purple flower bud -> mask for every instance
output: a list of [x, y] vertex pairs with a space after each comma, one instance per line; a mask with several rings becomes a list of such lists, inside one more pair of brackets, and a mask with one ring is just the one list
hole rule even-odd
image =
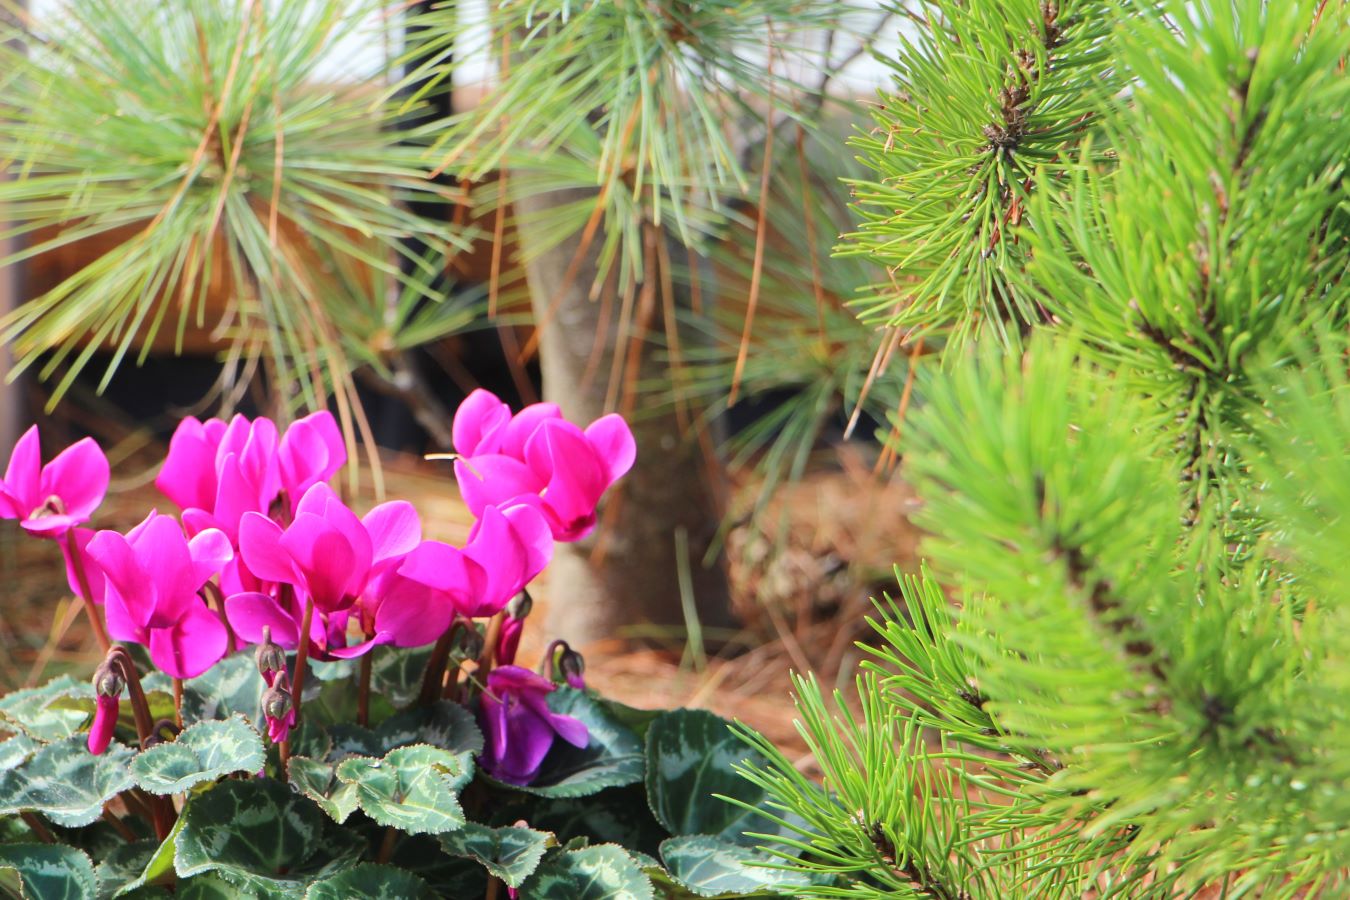
[[257, 667], [268, 686], [272, 686], [278, 674], [284, 674], [286, 670], [286, 663], [285, 650], [271, 640], [271, 627], [263, 626], [263, 639], [255, 651], [255, 659]]
[[268, 688], [263, 694], [261, 700], [268, 731], [268, 737], [274, 743], [280, 743], [286, 740], [290, 730], [296, 723], [291, 693], [279, 681]]
[[568, 685], [578, 690], [585, 690], [586, 686], [584, 678], [585, 662], [582, 655], [569, 647], [564, 647], [558, 659], [558, 669], [563, 675]]
[[96, 709], [94, 721], [88, 735], [88, 748], [91, 754], [99, 755], [106, 751], [110, 743], [119, 714], [119, 698], [116, 694], [110, 695], [99, 692], [96, 697]]

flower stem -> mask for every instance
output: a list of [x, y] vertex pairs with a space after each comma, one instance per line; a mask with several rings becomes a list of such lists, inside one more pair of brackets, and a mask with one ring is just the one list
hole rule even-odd
[[441, 694], [443, 678], [455, 629], [460, 626], [457, 620], [438, 639], [428, 660], [419, 697], [420, 706], [429, 706], [434, 704]]
[[202, 592], [206, 594], [208, 599], [208, 606], [214, 606], [219, 617], [226, 630], [228, 637], [228, 645], [230, 652], [234, 652], [240, 646], [227, 615], [225, 607], [225, 600], [222, 589], [213, 582], [208, 581], [203, 585]]
[[373, 665], [372, 658], [376, 648], [372, 648], [361, 657], [359, 675], [357, 721], [360, 726], [369, 727], [369, 706]]
[[173, 694], [175, 713], [175, 724], [180, 731], [183, 727], [182, 709], [183, 693], [183, 680], [176, 677], [172, 679]]
[[19, 814], [22, 819], [40, 840], [45, 843], [51, 844], [56, 843], [56, 839], [37, 814], [29, 811], [24, 811]]
[[506, 615], [505, 609], [492, 617], [487, 627], [484, 642], [477, 673], [479, 677], [484, 679], [494, 666], [499, 641]]
[[136, 834], [117, 816], [113, 813], [106, 806], [103, 810], [102, 817], [128, 843], [135, 843], [138, 839]]
[[382, 843], [377, 856], [377, 863], [384, 864], [390, 860], [396, 847], [400, 833], [395, 827], [389, 826], [386, 830]]
[[121, 675], [127, 686], [140, 742], [140, 749], [145, 749], [153, 733], [154, 727], [147, 700], [140, 681], [139, 674], [133, 659], [124, 647], [117, 645], [109, 649], [109, 653], [116, 659]]
[[101, 616], [95, 606], [88, 576], [79, 553], [74, 528], [66, 533], [64, 549], [80, 590], [80, 597], [101, 651], [106, 655], [110, 651], [112, 644]]
[[309, 653], [310, 633], [314, 610], [314, 602], [312, 597], [307, 597], [302, 622], [294, 672], [292, 679], [292, 696], [296, 727], [300, 724], [301, 717], [302, 695]]

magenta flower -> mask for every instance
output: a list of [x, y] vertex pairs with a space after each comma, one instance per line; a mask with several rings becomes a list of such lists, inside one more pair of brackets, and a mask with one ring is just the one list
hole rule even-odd
[[96, 695], [96, 706], [95, 717], [87, 737], [87, 748], [92, 755], [100, 755], [106, 751], [111, 741], [119, 715], [120, 700], [118, 696], [110, 696], [100, 694]]
[[484, 507], [462, 550], [437, 541], [425, 541], [409, 554], [398, 571], [402, 576], [449, 596], [455, 611], [468, 618], [492, 616], [501, 611], [552, 559], [553, 539], [547, 522], [539, 511], [530, 505], [518, 504], [504, 508], [493, 506]]
[[188, 540], [176, 520], [153, 512], [126, 536], [112, 531], [101, 531], [89, 542], [87, 552], [105, 575], [105, 609], [109, 634], [116, 639], [134, 641], [148, 646], [153, 663], [172, 677], [192, 678], [206, 671], [228, 651], [228, 635], [225, 627], [197, 593], [234, 555], [227, 537], [220, 530], [207, 530]]
[[4, 479], [0, 481], [0, 518], [18, 519], [22, 528], [37, 536], [54, 539], [63, 538], [70, 529], [87, 521], [105, 497], [110, 478], [109, 464], [106, 457], [95, 441], [86, 438], [70, 446], [44, 467], [41, 463], [38, 427], [33, 425], [18, 441], [10, 458]]
[[325, 410], [295, 422], [282, 436], [271, 419], [236, 416], [227, 424], [215, 418], [203, 423], [194, 418], [183, 419], [173, 435], [165, 462], [155, 485], [184, 511], [184, 522], [191, 533], [218, 527], [237, 542], [239, 523], [247, 512], [267, 514], [282, 491], [289, 498], [286, 513], [291, 513], [311, 486], [329, 480], [346, 462], [346, 449], [334, 418]]
[[562, 418], [556, 404], [533, 404], [512, 417], [506, 404], [487, 391], [475, 390], [456, 411], [452, 435], [455, 450], [462, 458], [455, 463], [456, 477], [466, 503], [476, 516], [486, 507], [513, 502], [530, 502], [538, 506], [548, 520], [554, 539], [571, 542], [585, 537], [595, 526], [595, 508], [604, 492], [631, 468], [637, 450], [631, 431], [620, 415], [612, 414], [598, 419], [584, 430]]
[[[304, 494], [291, 525], [283, 531], [279, 525], [256, 513], [246, 515], [240, 526], [241, 554], [249, 570], [265, 582], [290, 585], [295, 589], [288, 605], [269, 592], [251, 591], [235, 594], [225, 602], [230, 622], [240, 636], [252, 642], [261, 642], [264, 628], [268, 628], [280, 647], [298, 648], [305, 599], [314, 599], [315, 612], [309, 637], [323, 656], [354, 657], [383, 642], [415, 647], [436, 640], [449, 624], [454, 607], [426, 586], [401, 577], [398, 571], [405, 557], [421, 543], [421, 525], [413, 506], [403, 501], [384, 503], [359, 520], [325, 484], [317, 483]], [[372, 638], [351, 648], [346, 645], [347, 623], [355, 615]]]
[[73, 550], [67, 542], [62, 542], [61, 546], [68, 584], [72, 592], [78, 596], [83, 596], [84, 592], [80, 582], [78, 571], [82, 571], [88, 583], [90, 596], [85, 599], [96, 604], [104, 603], [105, 580], [102, 570], [96, 565], [88, 553], [88, 545], [96, 533], [90, 529], [77, 527], [68, 532], [68, 540], [73, 540], [74, 546]]
[[589, 742], [589, 733], [584, 723], [573, 717], [553, 712], [547, 705], [547, 695], [557, 688], [547, 679], [521, 667], [511, 665], [494, 668], [487, 677], [486, 689], [481, 699], [480, 716], [485, 736], [484, 758], [487, 770], [499, 780], [514, 784], [528, 784], [535, 778], [556, 737], [578, 748], [585, 748]]

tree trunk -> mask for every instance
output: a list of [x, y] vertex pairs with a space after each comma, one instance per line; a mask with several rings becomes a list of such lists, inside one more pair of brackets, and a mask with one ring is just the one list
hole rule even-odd
[[[709, 644], [734, 624], [723, 559], [703, 565], [718, 530], [724, 488], [717, 473], [712, 475], [693, 428], [682, 427], [673, 409], [661, 408], [662, 398], [639, 391], [629, 419], [637, 442], [637, 459], [632, 471], [612, 491], [607, 503], [618, 508], [602, 512], [601, 525], [585, 542], [559, 544], [549, 571], [546, 632], [581, 647], [606, 638], [645, 634], [683, 638], [689, 624], [708, 631]], [[620, 301], [606, 304], [589, 299], [597, 275], [596, 240], [561, 297], [557, 296], [580, 245], [579, 234], [543, 253], [532, 254], [529, 249], [546, 237], [535, 217], [548, 210], [595, 194], [578, 189], [529, 196], [514, 203], [535, 317], [541, 330], [539, 348], [544, 398], [559, 405], [565, 417], [583, 425], [612, 410], [606, 407], [612, 360], [629, 342], [629, 334], [619, 334]], [[646, 343], [635, 375], [640, 382], [669, 381], [667, 366]], [[648, 300], [651, 322], [643, 324], [641, 312], [634, 312], [635, 329], [661, 334], [661, 300]], [[658, 278], [658, 254], [649, 252], [645, 265], [648, 278]], [[676, 288], [675, 304], [688, 307], [682, 288]], [[697, 623], [690, 623], [684, 606], [691, 601]], [[681, 577], [688, 581], [688, 599], [682, 600]], [[591, 363], [600, 341], [598, 367]], [[641, 284], [632, 296], [644, 296]]]
[[[0, 344], [0, 460], [7, 460], [23, 429], [25, 404], [23, 400], [22, 385], [18, 383], [10, 383], [8, 379], [13, 363], [12, 355], [8, 344]], [[0, 318], [19, 305], [22, 290], [20, 265], [0, 266]], [[18, 249], [17, 240], [0, 238], [0, 260]], [[0, 7], [0, 20], [12, 24], [12, 20], [4, 8]], [[15, 8], [21, 14], [26, 5], [26, 0], [20, 0]], [[8, 175], [0, 168], [0, 180]]]

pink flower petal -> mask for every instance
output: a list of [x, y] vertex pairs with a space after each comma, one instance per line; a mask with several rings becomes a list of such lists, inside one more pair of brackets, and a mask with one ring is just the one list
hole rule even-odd
[[373, 562], [377, 563], [408, 554], [421, 543], [421, 528], [419, 516], [412, 504], [405, 501], [393, 501], [376, 506], [361, 521], [370, 538], [373, 552]]
[[147, 596], [146, 588], [148, 577], [130, 543], [119, 533], [112, 531], [99, 531], [88, 543], [87, 552], [106, 576], [107, 584], [105, 599], [107, 606], [106, 612], [110, 633], [121, 640], [136, 640], [140, 629], [144, 628], [154, 613], [153, 595]]
[[193, 572], [192, 581], [195, 585], [194, 592], [199, 589], [213, 576], [221, 573], [234, 558], [234, 550], [228, 538], [221, 530], [209, 529], [193, 537], [188, 543]]
[[150, 636], [150, 656], [157, 666], [172, 677], [186, 679], [195, 677], [206, 671], [224, 656], [228, 648], [228, 633], [219, 618], [199, 602], [192, 606], [170, 627], [152, 629]]
[[511, 418], [508, 406], [490, 392], [479, 389], [472, 392], [460, 405], [455, 414], [452, 425], [452, 444], [457, 454], [465, 456], [495, 452], [500, 442], [497, 435]]
[[42, 470], [40, 492], [45, 496], [54, 495], [60, 497], [65, 507], [65, 514], [84, 520], [92, 515], [104, 498], [110, 479], [110, 467], [106, 456], [93, 438], [85, 438], [65, 449]]
[[215, 503], [217, 480], [215, 462], [217, 446], [225, 424], [213, 419], [220, 426], [213, 441], [204, 425], [192, 416], [181, 421], [170, 440], [169, 450], [162, 468], [155, 482], [157, 489], [182, 509], [212, 509]]
[[357, 573], [359, 561], [357, 553], [346, 536], [334, 526], [330, 520], [302, 512], [280, 538], [281, 545], [294, 561], [303, 578], [304, 585], [319, 609], [328, 612], [347, 607], [355, 598], [351, 585], [359, 580], [358, 590], [363, 587], [369, 562], [369, 552], [366, 556], [366, 568]]
[[538, 495], [547, 485], [546, 477], [537, 474], [527, 465], [519, 460], [504, 455], [486, 455], [455, 461], [455, 474], [464, 501], [475, 516], [481, 515], [484, 508], [513, 500], [524, 495]]
[[239, 637], [250, 643], [262, 643], [264, 626], [270, 628], [272, 640], [285, 649], [296, 649], [299, 645], [299, 626], [297, 620], [273, 598], [262, 593], [250, 592], [230, 596], [226, 601], [226, 614], [232, 628]]
[[525, 456], [525, 448], [533, 435], [544, 422], [552, 420], [562, 420], [562, 414], [559, 407], [552, 403], [537, 403], [526, 407], [517, 414], [503, 431], [499, 453], [523, 460]]
[[296, 505], [305, 492], [316, 483], [327, 482], [347, 462], [347, 450], [339, 428], [331, 413], [324, 410], [301, 419], [290, 426], [281, 440], [278, 456], [282, 485], [291, 498], [292, 506]]
[[299, 579], [293, 559], [281, 544], [283, 532], [280, 526], [262, 514], [248, 512], [241, 521], [239, 528], [239, 538], [240, 556], [250, 572], [264, 581], [279, 583], [293, 583]]
[[607, 486], [611, 485], [630, 470], [636, 459], [636, 444], [631, 430], [622, 417], [617, 414], [610, 414], [598, 419], [585, 429], [585, 437], [592, 446], [605, 469]]
[[527, 455], [531, 469], [538, 473], [548, 472], [548, 483], [543, 495], [545, 509], [550, 515], [554, 536], [557, 540], [572, 541], [585, 536], [594, 526], [596, 505], [608, 485], [605, 471], [593, 448], [581, 430], [566, 421], [545, 422], [527, 446]]
[[39, 433], [36, 424], [27, 430], [16, 444], [7, 466], [3, 482], [4, 488], [0, 495], [0, 517], [26, 519], [46, 498], [40, 495], [41, 463]]
[[72, 592], [79, 596], [83, 593], [75, 568], [77, 559], [82, 568], [93, 596], [85, 598], [96, 604], [104, 603], [105, 587], [105, 577], [102, 570], [88, 553], [88, 545], [96, 532], [83, 528], [74, 528], [76, 551], [75, 559], [64, 541], [60, 543], [66, 571], [68, 583]]
[[375, 617], [376, 633], [388, 635], [390, 642], [400, 647], [421, 646], [435, 642], [450, 626], [455, 610], [448, 597], [406, 577], [395, 576], [380, 600]]

